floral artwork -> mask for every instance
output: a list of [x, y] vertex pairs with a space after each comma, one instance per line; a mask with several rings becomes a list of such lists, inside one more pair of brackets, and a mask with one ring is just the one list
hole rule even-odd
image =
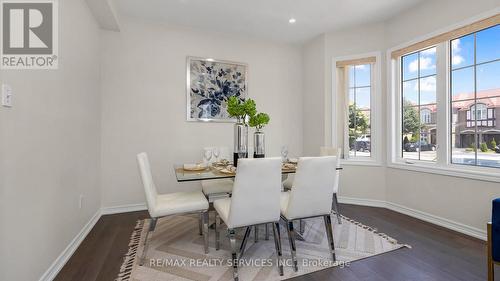
[[223, 121], [230, 122], [235, 120], [227, 114], [227, 102], [230, 97], [234, 96], [242, 100], [247, 96], [247, 66], [244, 64], [209, 59], [191, 58], [188, 59], [188, 112], [187, 121]]

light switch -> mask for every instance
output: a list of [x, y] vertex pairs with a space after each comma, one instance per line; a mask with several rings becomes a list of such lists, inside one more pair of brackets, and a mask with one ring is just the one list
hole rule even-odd
[[11, 86], [6, 84], [2, 84], [2, 106], [7, 107], [12, 107], [12, 90]]

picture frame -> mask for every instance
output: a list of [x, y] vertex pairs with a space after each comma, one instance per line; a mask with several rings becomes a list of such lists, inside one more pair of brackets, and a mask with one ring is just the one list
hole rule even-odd
[[187, 107], [186, 114], [186, 120], [192, 122], [235, 122], [236, 119], [229, 117], [226, 110], [228, 97], [235, 96], [244, 99], [248, 97], [248, 65], [245, 63], [223, 60], [218, 60], [210, 58], [190, 57], [187, 57], [186, 76], [186, 103]]

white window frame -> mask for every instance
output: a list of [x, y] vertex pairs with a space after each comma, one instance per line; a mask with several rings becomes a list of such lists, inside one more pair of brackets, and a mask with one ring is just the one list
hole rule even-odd
[[[387, 166], [391, 168], [445, 175], [464, 178], [476, 179], [493, 182], [500, 182], [500, 173], [498, 168], [470, 166], [455, 164], [451, 164], [451, 153], [452, 149], [451, 140], [451, 133], [450, 84], [450, 67], [449, 63], [450, 51], [450, 42], [448, 41], [436, 45], [437, 49], [436, 54], [436, 66], [437, 74], [436, 78], [437, 112], [436, 120], [437, 132], [437, 143], [438, 147], [437, 154], [438, 160], [434, 162], [411, 160], [406, 160], [401, 157], [402, 130], [401, 103], [401, 57], [394, 59], [391, 56], [392, 52], [413, 44], [424, 41], [435, 36], [472, 23], [491, 16], [499, 12], [493, 11], [483, 15], [432, 33], [407, 43], [396, 46], [387, 50], [387, 90], [388, 94], [387, 104], [388, 108], [387, 115], [388, 124], [387, 139]], [[432, 46], [428, 46], [422, 49], [426, 49]]]
[[[443, 113], [445, 111], [441, 109], [443, 102], [447, 100], [447, 94], [448, 88], [443, 83], [441, 77], [447, 77], [446, 71], [447, 67], [446, 62], [448, 55], [446, 51], [446, 43], [442, 43], [437, 45], [424, 47], [422, 50], [428, 49], [432, 47], [436, 47], [436, 52], [435, 56], [436, 62], [436, 130], [437, 147], [447, 147], [442, 145], [446, 142], [443, 132], [447, 132], [443, 128], [444, 124], [442, 124], [444, 120], [448, 120], [448, 110], [445, 117]], [[395, 91], [397, 103], [394, 107], [397, 113], [395, 117], [398, 119], [397, 128], [393, 128], [399, 135], [396, 141], [397, 148], [391, 158], [393, 163], [402, 164], [402, 163], [414, 165], [415, 164], [426, 166], [434, 166], [439, 163], [444, 164], [443, 159], [447, 157], [444, 153], [444, 149], [437, 149], [437, 161], [434, 162], [430, 161], [410, 159], [404, 159], [402, 153], [403, 148], [402, 139], [402, 98], [402, 93], [401, 88], [402, 83], [401, 66], [402, 57], [392, 61], [397, 61], [396, 67], [397, 75], [396, 80]]]
[[[382, 166], [382, 152], [384, 148], [382, 144], [382, 118], [381, 114], [382, 110], [382, 88], [381, 73], [382, 69], [381, 65], [382, 59], [381, 51], [372, 52], [348, 56], [336, 57], [332, 58], [332, 103], [331, 107], [332, 129], [332, 133], [331, 138], [333, 147], [339, 147], [343, 145], [343, 151], [344, 156], [341, 162], [347, 165], [378, 166]], [[349, 98], [348, 89], [348, 79], [344, 79], [344, 93], [339, 93], [337, 89], [338, 82], [337, 79], [338, 73], [337, 66], [337, 62], [341, 61], [362, 59], [369, 57], [376, 57], [375, 63], [371, 64], [371, 95], [370, 99], [371, 107], [370, 111], [371, 133], [370, 141], [371, 147], [371, 157], [364, 157], [348, 158], [349, 149], [348, 144], [345, 140], [348, 136], [348, 125], [347, 121], [342, 128], [338, 128], [337, 121], [338, 112], [337, 108], [338, 100], [338, 96], [342, 94], [345, 100]], [[343, 135], [344, 143], [338, 144], [338, 134]]]

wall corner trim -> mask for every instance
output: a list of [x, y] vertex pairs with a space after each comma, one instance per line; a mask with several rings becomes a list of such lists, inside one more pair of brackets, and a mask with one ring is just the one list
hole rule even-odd
[[476, 238], [486, 241], [486, 231], [478, 228], [467, 225], [428, 213], [410, 208], [394, 203], [381, 200], [359, 198], [347, 197], [339, 196], [339, 202], [341, 203], [365, 206], [386, 208], [393, 211], [419, 219], [451, 230]]

